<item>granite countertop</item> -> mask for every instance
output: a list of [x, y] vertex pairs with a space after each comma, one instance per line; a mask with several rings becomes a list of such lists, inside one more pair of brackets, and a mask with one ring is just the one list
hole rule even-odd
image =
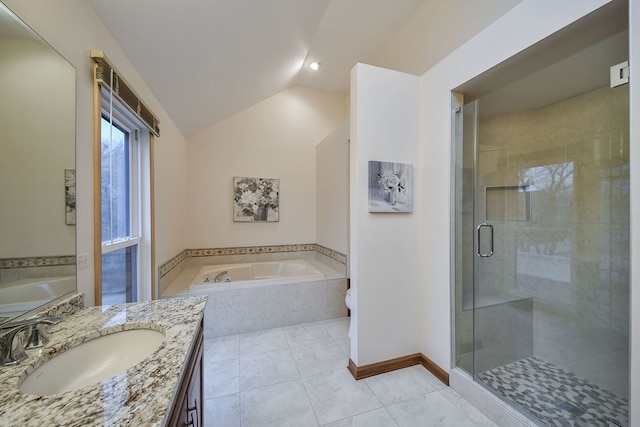
[[[185, 363], [194, 343], [195, 333], [200, 324], [206, 303], [206, 295], [197, 297], [165, 299], [148, 302], [86, 308], [71, 316], [65, 318], [48, 330], [50, 342], [39, 350], [29, 351], [29, 358], [16, 366], [0, 367], [0, 425], [53, 426], [164, 426], [183, 372]], [[105, 334], [138, 328], [150, 328], [165, 332], [165, 343], [144, 361], [116, 376], [94, 385], [66, 393], [44, 396], [35, 396], [22, 393], [17, 389], [23, 378], [40, 365], [66, 349]]]

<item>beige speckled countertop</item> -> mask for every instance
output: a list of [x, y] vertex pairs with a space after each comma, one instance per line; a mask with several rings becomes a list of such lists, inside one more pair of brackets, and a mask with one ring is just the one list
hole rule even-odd
[[[206, 296], [197, 297], [166, 299], [148, 302], [86, 308], [77, 313], [64, 319], [49, 329], [50, 342], [38, 351], [30, 351], [27, 360], [16, 366], [0, 367], [0, 426], [26, 426], [163, 426], [174, 398], [206, 304]], [[119, 331], [139, 328], [150, 328], [163, 331], [165, 335], [165, 343], [144, 361], [116, 376], [91, 386], [65, 393], [46, 396], [34, 396], [21, 393], [17, 388], [24, 377], [38, 366], [64, 350], [96, 337]]]

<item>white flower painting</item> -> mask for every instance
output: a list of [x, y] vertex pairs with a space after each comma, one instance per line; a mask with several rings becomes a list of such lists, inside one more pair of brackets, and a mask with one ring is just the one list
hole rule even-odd
[[76, 225], [76, 171], [71, 169], [65, 169], [65, 223], [68, 225]]
[[413, 206], [413, 166], [409, 164], [375, 161], [369, 161], [369, 180], [368, 184], [369, 194], [369, 212], [383, 212], [400, 213], [412, 212]]
[[234, 222], [277, 222], [279, 219], [279, 179], [264, 178], [234, 177]]

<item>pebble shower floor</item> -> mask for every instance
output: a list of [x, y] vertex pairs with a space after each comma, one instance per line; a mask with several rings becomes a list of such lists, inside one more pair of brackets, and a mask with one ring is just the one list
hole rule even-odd
[[478, 375], [479, 380], [536, 417], [546, 426], [617, 426], [626, 427], [628, 423], [628, 402], [612, 393], [536, 357], [530, 357], [507, 365], [489, 370]]

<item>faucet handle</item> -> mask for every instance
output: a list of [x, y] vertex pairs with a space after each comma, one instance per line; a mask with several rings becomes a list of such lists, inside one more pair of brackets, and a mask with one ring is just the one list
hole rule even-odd
[[57, 323], [61, 320], [61, 316], [45, 316], [43, 317], [35, 318], [41, 322], [31, 325], [28, 334], [28, 339], [26, 345], [23, 347], [27, 350], [41, 347], [49, 342], [49, 339], [45, 332], [48, 328], [50, 326]]
[[39, 325], [44, 324], [50, 325], [59, 322], [62, 318], [55, 316], [45, 316], [35, 318], [7, 323], [0, 326], [0, 366], [7, 366], [17, 364], [23, 361], [28, 357], [25, 351], [25, 346], [21, 339], [15, 340], [16, 335], [23, 331], [27, 331], [28, 337], [27, 347], [34, 339], [36, 345], [28, 348], [34, 348], [45, 343], [47, 338], [43, 341], [40, 336]]
[[28, 331], [28, 338], [26, 344], [24, 347], [25, 350], [28, 350], [41, 347], [49, 342], [49, 338], [46, 335], [43, 329], [38, 325], [32, 325]]

